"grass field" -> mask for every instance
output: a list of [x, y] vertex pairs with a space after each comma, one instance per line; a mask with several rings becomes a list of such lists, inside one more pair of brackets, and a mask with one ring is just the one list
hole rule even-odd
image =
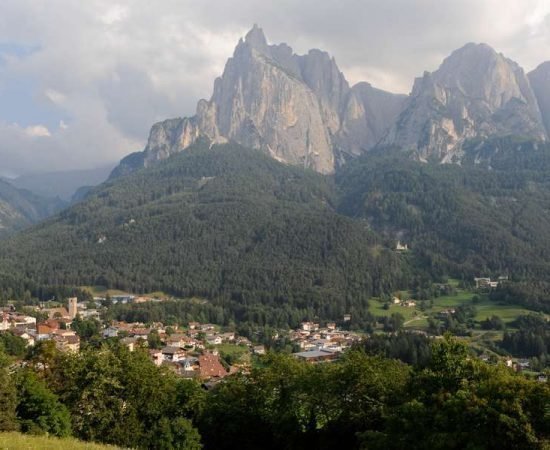
[[[405, 328], [416, 329], [426, 329], [428, 326], [428, 317], [437, 315], [437, 313], [448, 309], [456, 308], [461, 305], [473, 303], [476, 308], [476, 312], [475, 321], [480, 322], [493, 315], [501, 318], [506, 324], [510, 324], [514, 320], [521, 315], [531, 314], [534, 312], [518, 305], [498, 304], [485, 299], [472, 303], [475, 292], [459, 289], [457, 280], [450, 280], [449, 284], [453, 285], [457, 291], [455, 295], [442, 296], [425, 302], [426, 309], [421, 312], [418, 301], [416, 307], [408, 307], [397, 304], [391, 304], [389, 309], [384, 309], [384, 303], [376, 299], [370, 300], [370, 310], [373, 315], [380, 317], [387, 317], [394, 313], [400, 313], [405, 319]], [[402, 299], [410, 299], [410, 293], [404, 291], [399, 293]]]
[[50, 437], [25, 435], [19, 433], [11, 432], [9, 433], [0, 433], [0, 449], [5, 450], [92, 450], [113, 450], [119, 448], [117, 447], [89, 443], [70, 438], [66, 438], [62, 439]]
[[250, 353], [247, 347], [242, 345], [228, 344], [221, 344], [216, 346], [221, 355], [230, 355], [233, 361], [238, 361], [242, 363], [250, 362]]
[[[132, 293], [120, 290], [114, 289], [108, 289], [104, 286], [94, 285], [96, 286], [80, 286], [81, 289], [90, 292], [94, 296], [103, 296], [110, 295], [108, 296], [125, 295], [137, 295], [139, 294]], [[150, 293], [142, 294], [138, 295], [140, 296], [158, 298], [170, 297], [162, 291], [156, 291]]]

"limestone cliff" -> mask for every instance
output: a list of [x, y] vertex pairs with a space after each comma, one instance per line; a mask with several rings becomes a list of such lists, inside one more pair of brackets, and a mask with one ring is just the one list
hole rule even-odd
[[426, 72], [423, 77], [416, 79], [412, 92], [405, 108], [383, 142], [399, 146], [406, 150], [413, 150], [419, 159], [445, 162], [460, 161], [464, 141], [471, 138], [484, 138], [495, 136], [516, 135], [544, 141], [547, 136], [536, 100], [527, 77], [518, 65], [484, 44], [468, 44], [446, 58], [438, 70], [432, 73]]
[[528, 77], [537, 100], [544, 124], [548, 135], [550, 135], [550, 61], [541, 64], [534, 70], [528, 74]]
[[156, 162], [184, 149], [202, 136], [215, 143], [232, 140], [249, 147], [258, 149], [285, 163], [302, 166], [323, 173], [333, 173], [336, 164], [335, 151], [357, 155], [375, 145], [383, 136], [402, 106], [404, 97], [378, 90], [363, 82], [351, 88], [335, 62], [325, 51], [313, 50], [304, 55], [296, 55], [287, 44], [269, 45], [261, 29], [255, 25], [244, 39], [239, 42], [232, 57], [228, 60], [221, 77], [215, 80], [213, 94], [209, 101], [202, 100], [198, 103], [196, 115], [190, 118], [165, 120], [153, 126], [144, 152], [128, 156], [112, 174], [116, 176]]

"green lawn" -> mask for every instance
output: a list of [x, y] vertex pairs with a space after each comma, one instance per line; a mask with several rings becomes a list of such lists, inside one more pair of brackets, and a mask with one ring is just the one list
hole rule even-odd
[[248, 347], [242, 345], [238, 345], [226, 343], [215, 346], [222, 355], [230, 355], [234, 361], [245, 362], [250, 362], [250, 353]]
[[[439, 312], [448, 309], [456, 308], [461, 305], [474, 303], [476, 310], [475, 321], [480, 322], [493, 315], [498, 316], [507, 324], [511, 322], [521, 315], [532, 314], [533, 312], [521, 306], [517, 305], [497, 304], [486, 299], [473, 303], [474, 292], [458, 289], [456, 295], [443, 296], [433, 299], [433, 306], [430, 307], [431, 301], [425, 301], [426, 308], [424, 312], [419, 309], [420, 302], [417, 302], [417, 306], [412, 308], [394, 304], [391, 304], [389, 309], [384, 309], [384, 303], [376, 299], [372, 299], [369, 304], [372, 314], [379, 317], [386, 317], [397, 312], [401, 314], [405, 317], [405, 328], [418, 329], [426, 329], [428, 325], [428, 316], [434, 316]], [[410, 298], [410, 294], [404, 290], [400, 295], [402, 299], [406, 299]], [[454, 279], [454, 285], [458, 285], [458, 281]]]
[[0, 449], [5, 450], [27, 450], [31, 449], [42, 450], [113, 450], [119, 447], [89, 443], [70, 438], [66, 438], [62, 439], [50, 437], [25, 435], [19, 433], [12, 432], [8, 433], [0, 433]]
[[376, 300], [370, 300], [369, 307], [372, 314], [379, 317], [385, 317], [390, 316], [394, 313], [398, 313], [402, 314], [406, 321], [412, 319], [415, 315], [420, 315], [423, 313], [417, 309], [418, 308], [401, 306], [402, 305], [391, 304], [389, 309], [387, 310], [383, 308], [384, 304], [380, 301]]

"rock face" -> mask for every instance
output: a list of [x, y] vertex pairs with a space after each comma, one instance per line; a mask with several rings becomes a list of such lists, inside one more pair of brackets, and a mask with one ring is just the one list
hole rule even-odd
[[534, 70], [528, 74], [528, 77], [537, 100], [544, 124], [548, 135], [550, 135], [550, 61], [541, 64]]
[[112, 176], [122, 175], [143, 166], [147, 166], [185, 149], [200, 137], [205, 137], [215, 144], [232, 140], [249, 147], [258, 149], [285, 163], [306, 167], [322, 173], [332, 173], [338, 161], [336, 155], [348, 154], [357, 155], [375, 145], [384, 135], [404, 104], [406, 97], [378, 90], [363, 82], [351, 88], [333, 59], [325, 52], [314, 50], [305, 55], [296, 55], [287, 44], [269, 45], [261, 29], [256, 26], [239, 42], [233, 55], [227, 62], [222, 76], [215, 81], [213, 95], [209, 101], [202, 100], [198, 103], [196, 115], [190, 118], [167, 120], [153, 125], [145, 152], [131, 155], [123, 160]]
[[518, 65], [484, 44], [468, 44], [446, 58], [438, 70], [415, 80], [414, 86], [405, 108], [382, 143], [398, 145], [405, 150], [413, 150], [419, 160], [433, 160], [443, 162], [461, 161], [463, 142], [468, 139], [496, 136], [516, 135], [544, 141], [547, 137], [537, 102], [527, 77]]

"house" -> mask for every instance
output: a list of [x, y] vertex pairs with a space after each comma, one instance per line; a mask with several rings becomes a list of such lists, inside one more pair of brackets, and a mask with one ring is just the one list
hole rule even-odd
[[310, 322], [302, 322], [301, 326], [302, 330], [307, 331], [315, 331], [320, 328], [318, 323]]
[[396, 251], [408, 251], [408, 245], [406, 244], [401, 244], [401, 243], [399, 240], [396, 245]]
[[339, 352], [327, 349], [322, 349], [318, 350], [313, 350], [296, 353], [292, 354], [296, 358], [310, 363], [314, 363], [327, 362], [336, 360], [339, 356]]
[[482, 277], [483, 278], [474, 278], [474, 280], [476, 284], [476, 288], [479, 289], [486, 289], [497, 288], [499, 284], [499, 281], [491, 281], [491, 279]]
[[252, 348], [254, 354], [259, 355], [264, 355], [266, 354], [266, 350], [264, 346], [262, 345], [256, 345], [258, 346], [254, 346], [253, 349]]
[[146, 340], [151, 331], [150, 329], [146, 328], [135, 328], [131, 330], [129, 334], [132, 336], [142, 338]]
[[172, 334], [171, 336], [167, 336], [164, 340], [167, 346], [172, 346], [181, 348], [185, 348], [186, 342], [188, 338], [183, 334], [178, 333], [176, 334]]
[[220, 338], [221, 337], [223, 341], [230, 342], [234, 341], [235, 339], [235, 333], [233, 332], [228, 332], [220, 334]]
[[202, 324], [199, 326], [200, 330], [200, 331], [204, 332], [211, 331], [215, 329], [215, 326], [212, 324]]
[[190, 330], [194, 330], [199, 328], [200, 327], [200, 323], [198, 322], [189, 322], [188, 326]]
[[164, 360], [164, 356], [161, 350], [151, 350], [153, 349], [149, 350], [149, 356], [156, 366], [161, 366]]
[[206, 380], [213, 378], [222, 378], [229, 374], [228, 373], [221, 363], [218, 356], [214, 355], [210, 353], [206, 353], [199, 356], [198, 360], [200, 377], [201, 379]]
[[100, 318], [100, 314], [98, 310], [96, 309], [86, 309], [88, 310], [83, 310], [79, 311], [79, 315], [84, 319], [95, 319], [99, 320]]
[[336, 323], [334, 322], [328, 322], [326, 325], [327, 329], [330, 330], [335, 330], [336, 328]]
[[9, 320], [9, 316], [7, 312], [3, 312], [2, 318], [2, 322], [0, 324], [0, 331], [5, 331], [10, 329], [11, 328], [11, 324]]
[[530, 365], [530, 364], [529, 360], [525, 359], [520, 359], [522, 360], [518, 360], [517, 365], [518, 363], [518, 367], [522, 370], [527, 369], [529, 369]]
[[183, 360], [186, 356], [186, 351], [178, 347], [165, 346], [161, 351], [164, 357], [164, 361], [177, 362]]
[[57, 349], [63, 352], [78, 352], [80, 349], [80, 339], [77, 335], [67, 336], [60, 336], [56, 335], [53, 340]]
[[205, 338], [207, 344], [210, 345], [220, 345], [222, 342], [222, 337], [216, 334], [207, 334]]
[[46, 324], [38, 324], [36, 330], [36, 340], [40, 341], [50, 339], [53, 334], [55, 330]]
[[71, 336], [75, 336], [77, 335], [75, 331], [68, 329], [58, 329], [53, 331], [53, 336], [67, 337]]
[[136, 347], [139, 343], [138, 338], [132, 337], [125, 337], [127, 338], [122, 338], [120, 341], [121, 344], [127, 347], [130, 352], [133, 352]]
[[113, 338], [118, 336], [119, 330], [118, 328], [112, 326], [105, 328], [102, 332], [102, 337], [105, 338]]
[[113, 304], [119, 303], [122, 304], [132, 303], [135, 297], [132, 295], [116, 295], [111, 297]]
[[351, 314], [345, 314], [343, 317], [344, 322], [352, 321], [351, 320]]
[[412, 300], [408, 300], [404, 302], [404, 306], [409, 307], [414, 307], [416, 306], [416, 302]]
[[18, 336], [26, 341], [26, 346], [29, 347], [34, 345], [35, 343], [35, 337], [25, 330], [15, 328], [12, 332], [14, 335]]
[[36, 326], [36, 318], [34, 317], [29, 316], [25, 315], [14, 315], [11, 319], [13, 328], [14, 327], [25, 327], [30, 326], [33, 328], [37, 327]]

